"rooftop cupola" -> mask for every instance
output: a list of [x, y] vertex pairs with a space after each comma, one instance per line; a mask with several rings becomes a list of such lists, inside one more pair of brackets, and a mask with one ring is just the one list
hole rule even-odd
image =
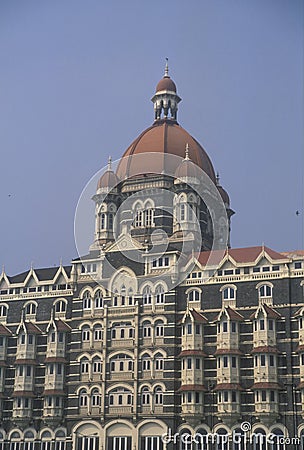
[[151, 99], [154, 104], [155, 117], [155, 121], [163, 119], [168, 119], [176, 121], [177, 117], [178, 103], [182, 100], [177, 94], [177, 89], [175, 84], [169, 75], [168, 58], [166, 58], [165, 72], [163, 77], [158, 83], [156, 87], [156, 91], [155, 95]]

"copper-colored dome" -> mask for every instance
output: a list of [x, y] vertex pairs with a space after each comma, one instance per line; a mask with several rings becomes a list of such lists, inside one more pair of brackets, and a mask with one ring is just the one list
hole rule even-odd
[[175, 172], [175, 177], [179, 179], [194, 178], [200, 180], [201, 178], [200, 170], [198, 169], [197, 165], [193, 163], [190, 159], [184, 159], [180, 165], [177, 168]]
[[[170, 167], [166, 166], [167, 162], [164, 155], [175, 155], [184, 159], [187, 142], [189, 146], [189, 157], [193, 163], [200, 167], [215, 183], [216, 179], [213, 166], [207, 154], [200, 144], [184, 129], [173, 120], [156, 120], [153, 125], [141, 133], [139, 137], [131, 144], [125, 152], [117, 168], [117, 175], [122, 180], [125, 178], [144, 173], [159, 173], [173, 174], [182, 161], [177, 158], [173, 161], [170, 160]], [[140, 155], [144, 158], [131, 158], [135, 155]], [[147, 155], [152, 152], [154, 154], [150, 157]]]
[[229, 206], [230, 204], [230, 199], [228, 194], [224, 189], [221, 185], [217, 186], [217, 188], [221, 196], [224, 203], [225, 204]]
[[119, 179], [115, 173], [111, 170], [107, 170], [100, 178], [98, 182], [97, 189], [109, 188], [113, 188], [114, 187], [119, 183]]
[[177, 92], [177, 89], [175, 84], [172, 79], [168, 76], [164, 76], [158, 83], [156, 87], [156, 92], [165, 91]]

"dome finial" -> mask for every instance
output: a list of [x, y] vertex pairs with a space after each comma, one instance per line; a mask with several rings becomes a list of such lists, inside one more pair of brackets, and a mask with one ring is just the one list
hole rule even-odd
[[169, 77], [169, 72], [168, 61], [168, 57], [164, 58], [166, 59], [165, 70], [164, 77]]
[[108, 161], [108, 169], [106, 170], [111, 171], [112, 171], [112, 158], [113, 157], [109, 156]]
[[216, 177], [216, 185], [219, 186], [220, 184], [220, 177], [219, 172], [217, 172]]

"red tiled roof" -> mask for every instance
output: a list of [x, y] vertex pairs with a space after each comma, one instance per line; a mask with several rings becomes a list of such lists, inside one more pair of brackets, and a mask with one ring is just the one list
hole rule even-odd
[[67, 394], [63, 391], [65, 390], [61, 390], [51, 389], [49, 390], [44, 390], [43, 395], [53, 395], [64, 396]]
[[303, 258], [304, 254], [304, 250], [296, 250], [292, 251], [282, 252], [282, 254], [289, 258], [296, 258], [298, 256], [302, 256]]
[[194, 350], [189, 349], [191, 350], [184, 350], [179, 353], [178, 357], [187, 356], [192, 356], [190, 355], [197, 356], [207, 356], [205, 352], [201, 350], [197, 350], [193, 349]]
[[244, 317], [239, 313], [233, 309], [229, 306], [227, 306], [218, 314], [217, 319], [218, 320], [223, 313], [226, 312], [229, 318], [233, 320], [241, 321], [244, 320]]
[[195, 384], [191, 384], [189, 385], [182, 385], [178, 390], [179, 392], [188, 391], [205, 391], [206, 389], [204, 385]]
[[64, 322], [60, 319], [56, 320], [55, 319], [55, 323], [58, 331], [63, 332], [67, 332], [71, 331], [71, 327]]
[[4, 324], [0, 323], [0, 335], [3, 336], [8, 336], [12, 335], [12, 333]]
[[236, 383], [219, 383], [221, 384], [217, 384], [214, 389], [215, 391], [226, 390], [243, 390], [243, 389], [240, 384]]
[[254, 383], [251, 388], [251, 389], [255, 390], [256, 389], [279, 389], [283, 388], [277, 383], [265, 382], [257, 382], [259, 383]]
[[55, 357], [47, 357], [45, 360], [45, 362], [50, 363], [54, 362], [63, 363], [67, 363], [67, 360], [63, 357], [59, 357], [53, 356]]
[[[281, 316], [279, 313], [269, 306], [265, 304], [263, 304], [257, 309], [259, 310], [264, 309], [265, 314], [266, 312], [266, 317], [274, 319], [278, 319], [282, 317]], [[257, 311], [256, 311], [250, 315], [251, 320], [252, 319], [255, 318], [256, 314]]]
[[251, 353], [253, 354], [258, 353], [279, 353], [278, 349], [276, 347], [272, 346], [260, 346], [253, 348], [253, 349]]
[[42, 332], [40, 328], [31, 322], [24, 322], [24, 325], [27, 332], [33, 334], [42, 334]]
[[35, 397], [35, 396], [32, 391], [18, 390], [19, 391], [14, 391], [12, 395], [12, 397]]
[[191, 308], [190, 313], [193, 317], [193, 318], [195, 321], [203, 323], [207, 323], [208, 322], [206, 318], [207, 317], [205, 317], [200, 313], [195, 310], [196, 309], [192, 309]]
[[253, 263], [257, 260], [259, 256], [263, 251], [273, 260], [282, 260], [287, 259], [285, 254], [277, 252], [267, 247], [259, 246], [253, 246], [255, 247], [235, 248], [229, 249], [225, 251], [217, 250], [212, 252], [208, 251], [202, 252], [198, 254], [197, 258], [201, 265], [205, 266], [208, 262], [212, 264], [219, 264], [226, 255], [228, 253], [232, 257], [235, 262], [240, 263]]
[[14, 363], [17, 364], [23, 364], [32, 365], [36, 365], [38, 364], [37, 360], [33, 359], [19, 358], [17, 359], [16, 359]]
[[238, 349], [217, 349], [215, 353], [214, 352], [214, 356], [221, 355], [229, 354], [234, 355], [242, 355], [243, 353]]

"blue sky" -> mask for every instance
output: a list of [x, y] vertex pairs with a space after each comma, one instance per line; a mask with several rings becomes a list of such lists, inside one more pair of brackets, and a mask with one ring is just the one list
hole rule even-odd
[[232, 222], [232, 247], [266, 244], [279, 251], [303, 248], [303, 0], [250, 0], [144, 1], [56, 0], [3, 0], [0, 4], [0, 74], [1, 216], [0, 261], [10, 275], [33, 267], [52, 266], [59, 263], [61, 257], [65, 264], [76, 256], [73, 232], [74, 211], [82, 189], [95, 172], [105, 166], [109, 155], [117, 160], [133, 139], [153, 122], [153, 106], [150, 101], [156, 85], [163, 73], [165, 57], [169, 57], [170, 73], [183, 100], [179, 109], [179, 123], [203, 145], [220, 174], [222, 184], [230, 194], [232, 207], [236, 212]]

